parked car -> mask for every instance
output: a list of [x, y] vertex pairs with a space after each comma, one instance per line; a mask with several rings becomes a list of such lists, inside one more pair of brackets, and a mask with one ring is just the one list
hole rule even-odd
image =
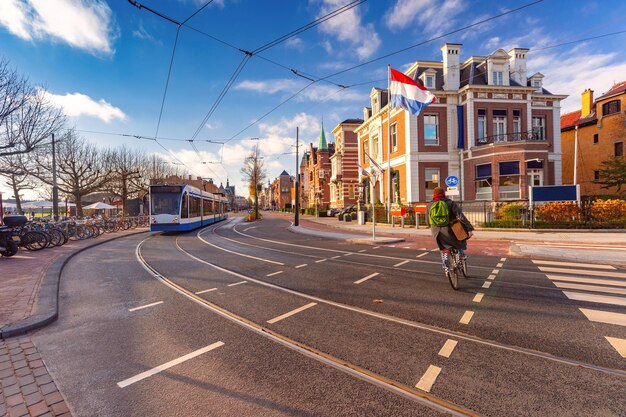
[[345, 214], [346, 215], [351, 215], [352, 213], [356, 213], [357, 209], [357, 206], [355, 205], [351, 205], [346, 207], [337, 214], [338, 220], [343, 222]]

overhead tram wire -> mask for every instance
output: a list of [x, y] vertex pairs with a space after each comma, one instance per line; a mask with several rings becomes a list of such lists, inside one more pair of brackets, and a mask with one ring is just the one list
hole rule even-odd
[[[154, 137], [144, 136], [145, 135], [130, 134], [115, 132], [96, 131], [90, 130], [75, 129], [75, 131], [80, 132], [96, 134], [116, 136], [127, 137], [132, 137], [137, 139], [141, 139], [154, 141]], [[160, 140], [169, 141], [188, 142], [188, 139], [175, 138], [159, 137], [156, 139]], [[205, 139], [196, 139], [197, 142], [203, 142], [215, 144], [223, 144], [224, 141], [211, 140]]]
[[613, 36], [626, 33], [626, 30], [623, 30], [604, 34], [586, 38], [556, 44], [538, 48], [533, 48], [528, 52], [535, 52], [555, 48], [572, 44], [594, 40], [606, 37]]

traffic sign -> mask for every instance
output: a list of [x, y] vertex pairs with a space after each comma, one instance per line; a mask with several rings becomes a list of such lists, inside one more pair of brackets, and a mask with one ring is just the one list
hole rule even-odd
[[459, 178], [455, 176], [451, 175], [445, 179], [445, 184], [449, 187], [456, 187], [459, 183]]

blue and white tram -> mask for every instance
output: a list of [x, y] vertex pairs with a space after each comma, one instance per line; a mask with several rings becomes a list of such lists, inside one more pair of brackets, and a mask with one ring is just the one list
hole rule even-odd
[[189, 185], [150, 185], [150, 231], [187, 231], [226, 219], [227, 199], [223, 196], [206, 192]]

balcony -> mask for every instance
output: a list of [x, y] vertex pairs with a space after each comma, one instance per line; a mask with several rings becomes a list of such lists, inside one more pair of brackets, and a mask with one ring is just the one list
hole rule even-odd
[[546, 142], [547, 138], [545, 132], [541, 130], [534, 130], [527, 132], [511, 133], [501, 134], [483, 137], [477, 139], [476, 144], [478, 146], [497, 144], [523, 142]]

